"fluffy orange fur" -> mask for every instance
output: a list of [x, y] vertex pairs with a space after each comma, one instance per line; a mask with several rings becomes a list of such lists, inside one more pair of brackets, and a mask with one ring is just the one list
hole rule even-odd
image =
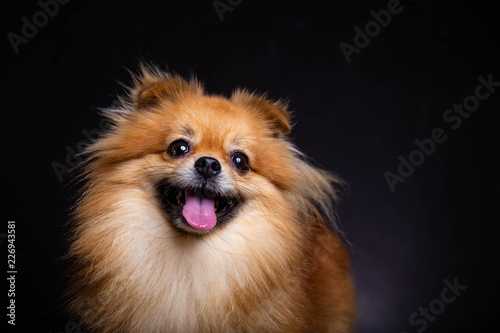
[[[355, 318], [355, 295], [349, 267], [349, 255], [340, 238], [333, 207], [337, 199], [336, 188], [343, 182], [331, 174], [310, 165], [286, 136], [291, 131], [290, 116], [284, 103], [272, 101], [244, 90], [236, 90], [230, 98], [206, 94], [200, 83], [161, 71], [152, 67], [143, 66], [126, 98], [120, 98], [118, 105], [103, 112], [115, 125], [87, 148], [88, 158], [82, 165], [84, 185], [74, 211], [69, 258], [73, 261], [68, 292], [69, 308], [89, 331], [100, 332], [352, 332]], [[243, 198], [236, 216], [222, 226], [202, 235], [181, 233], [173, 227], [158, 202], [156, 184], [163, 179], [182, 176], [199, 156], [210, 156], [219, 160], [229, 185]], [[192, 146], [189, 154], [181, 159], [174, 159], [166, 153], [168, 145], [179, 138], [189, 140]], [[246, 174], [239, 173], [230, 165], [229, 154], [235, 150], [244, 151], [248, 157], [250, 168]]]

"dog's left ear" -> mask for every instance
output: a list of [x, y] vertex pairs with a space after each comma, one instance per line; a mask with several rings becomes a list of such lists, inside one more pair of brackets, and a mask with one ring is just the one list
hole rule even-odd
[[256, 95], [244, 90], [236, 90], [233, 94], [230, 99], [234, 104], [248, 108], [250, 111], [261, 115], [264, 122], [266, 122], [275, 135], [279, 135], [288, 134], [292, 128], [290, 122], [290, 113], [287, 109], [287, 104], [280, 100], [273, 102], [264, 95]]

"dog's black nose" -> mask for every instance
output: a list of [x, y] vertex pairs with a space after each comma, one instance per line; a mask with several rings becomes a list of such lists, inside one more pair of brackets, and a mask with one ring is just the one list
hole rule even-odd
[[221, 168], [221, 166], [219, 162], [215, 159], [210, 157], [200, 157], [195, 163], [195, 167], [200, 174], [206, 179], [212, 177], [216, 175], [220, 172]]

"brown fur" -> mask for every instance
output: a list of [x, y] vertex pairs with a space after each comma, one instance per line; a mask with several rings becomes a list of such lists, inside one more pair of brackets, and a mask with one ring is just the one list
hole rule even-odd
[[[309, 165], [286, 137], [291, 130], [289, 113], [284, 103], [272, 101], [238, 89], [229, 99], [205, 94], [200, 84], [194, 80], [189, 81], [145, 66], [130, 91], [128, 99], [121, 99], [121, 105], [104, 113], [114, 122], [113, 128], [87, 149], [89, 157], [82, 167], [85, 184], [74, 211], [74, 225], [69, 256], [73, 262], [68, 293], [69, 309], [79, 316], [87, 329], [99, 332], [352, 332], [355, 318], [354, 288], [351, 280], [348, 253], [339, 237], [332, 203], [337, 200], [336, 188], [341, 182], [337, 177]], [[201, 156], [212, 156], [220, 161], [231, 182], [244, 199], [238, 215], [222, 227], [202, 236], [181, 234], [170, 225], [155, 196], [154, 184], [165, 177], [177, 176]], [[169, 144], [180, 137], [189, 139], [193, 145], [190, 155], [174, 161], [165, 152]], [[243, 176], [230, 167], [228, 154], [236, 147], [249, 155], [250, 171]]]

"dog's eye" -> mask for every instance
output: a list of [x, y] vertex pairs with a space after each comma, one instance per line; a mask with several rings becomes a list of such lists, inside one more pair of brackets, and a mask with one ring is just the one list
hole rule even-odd
[[238, 170], [242, 171], [246, 171], [250, 168], [249, 167], [248, 157], [244, 154], [240, 152], [236, 152], [232, 155], [231, 160], [233, 164]]
[[185, 154], [189, 152], [189, 145], [186, 141], [182, 140], [179, 140], [175, 141], [169, 146], [168, 151], [169, 155], [173, 157], [178, 157]]

